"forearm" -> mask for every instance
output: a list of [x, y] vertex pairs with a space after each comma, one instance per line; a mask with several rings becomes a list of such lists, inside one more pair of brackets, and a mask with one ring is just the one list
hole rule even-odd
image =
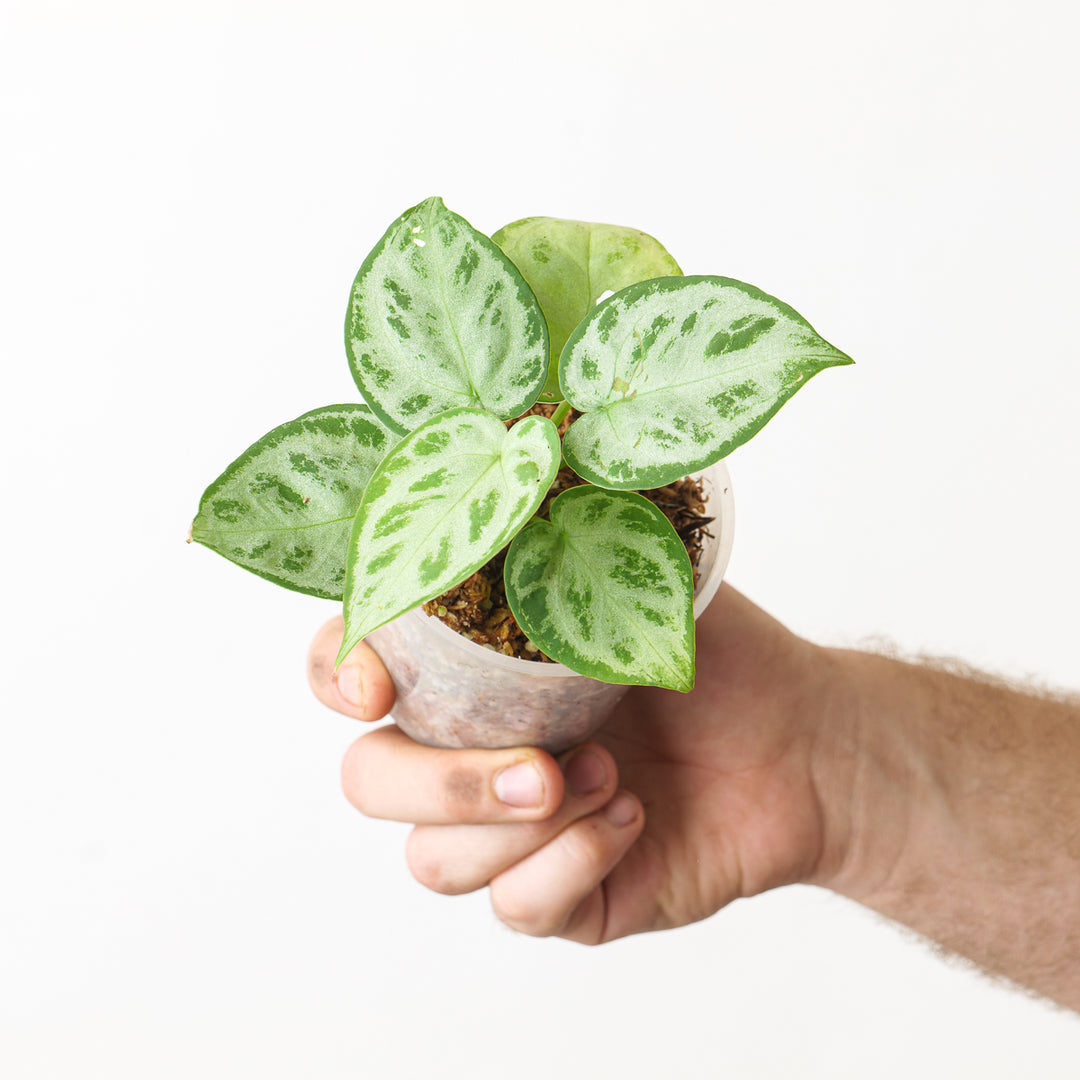
[[834, 828], [822, 882], [980, 965], [1080, 1011], [1080, 705], [1022, 693], [997, 683], [863, 653], [836, 650], [829, 653], [839, 672], [837, 697], [831, 704], [845, 753], [834, 754], [834, 772], [822, 782], [832, 792]]

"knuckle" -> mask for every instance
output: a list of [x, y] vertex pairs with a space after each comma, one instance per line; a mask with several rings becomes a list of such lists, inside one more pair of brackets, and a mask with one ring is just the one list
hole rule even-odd
[[583, 945], [594, 947], [604, 943], [605, 901], [602, 886], [598, 886], [586, 897], [582, 900], [566, 923], [559, 931], [559, 936], [567, 940]]
[[457, 765], [448, 770], [442, 780], [442, 801], [446, 810], [453, 816], [467, 816], [483, 802], [485, 790], [485, 778], [478, 769], [464, 765]]
[[469, 890], [463, 887], [463, 883], [459, 876], [455, 874], [442, 855], [429, 841], [427, 833], [422, 828], [417, 828], [411, 833], [406, 846], [406, 859], [409, 869], [415, 880], [429, 890], [444, 895], [455, 895]]
[[500, 884], [499, 879], [495, 879], [490, 885], [490, 899], [492, 908], [497, 918], [511, 929], [530, 936], [544, 937], [552, 935], [559, 929], [528, 897], [505, 885]]
[[364, 745], [366, 740], [362, 738], [353, 743], [346, 752], [342, 765], [341, 776], [342, 788], [349, 802], [362, 813], [368, 816], [373, 816], [371, 803], [369, 797], [369, 786], [366, 775], [368, 771], [366, 764], [368, 748]]
[[562, 832], [558, 839], [564, 855], [578, 871], [587, 872], [592, 871], [597, 865], [605, 861], [608, 855], [608, 848], [601, 826], [594, 819], [586, 819], [577, 822]]

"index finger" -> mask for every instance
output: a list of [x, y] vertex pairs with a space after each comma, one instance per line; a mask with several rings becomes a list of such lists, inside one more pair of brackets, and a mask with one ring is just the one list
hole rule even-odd
[[391, 724], [358, 739], [347, 752], [342, 768], [342, 786], [349, 801], [367, 816], [427, 825], [474, 824], [539, 821], [555, 813], [563, 800], [564, 784], [561, 769], [552, 757], [540, 749], [525, 747], [498, 749], [444, 749], [420, 745]]
[[374, 650], [362, 642], [351, 651], [335, 672], [335, 660], [343, 638], [343, 619], [339, 616], [324, 624], [317, 633], [309, 650], [307, 672], [311, 688], [322, 703], [341, 713], [365, 721], [375, 721], [386, 715], [394, 707], [395, 691], [391, 678]]

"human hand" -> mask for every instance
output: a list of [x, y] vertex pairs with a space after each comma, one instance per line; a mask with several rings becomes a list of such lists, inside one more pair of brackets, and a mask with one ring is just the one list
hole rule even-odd
[[[824, 885], [912, 928], [943, 946], [1075, 1010], [1080, 1010], [1080, 941], [1074, 917], [1080, 897], [1080, 856], [1074, 833], [1080, 817], [1080, 699], [1031, 693], [979, 675], [854, 651], [821, 648], [797, 638], [725, 583], [697, 625], [698, 679], [691, 694], [634, 687], [594, 740], [555, 759], [537, 749], [443, 750], [416, 745], [391, 725], [358, 740], [347, 753], [342, 776], [347, 797], [366, 814], [416, 823], [407, 846], [413, 875], [436, 891], [458, 894], [488, 885], [498, 917], [518, 931], [594, 943], [703, 919], [734, 899], [796, 881]], [[342, 625], [338, 619], [320, 630], [310, 653], [310, 679], [321, 701], [367, 721], [387, 714], [394, 690], [377, 656], [361, 644], [332, 675]]]
[[[637, 932], [673, 927], [708, 917], [730, 901], [790, 882], [823, 880], [841, 860], [841, 845], [823, 810], [821, 780], [838, 758], [826, 737], [830, 654], [795, 636], [725, 583], [697, 625], [698, 679], [689, 695], [655, 688], [633, 687], [595, 739], [554, 759], [539, 749], [445, 750], [418, 745], [390, 725], [354, 742], [343, 765], [343, 786], [350, 801], [368, 816], [413, 822], [406, 853], [414, 877], [440, 893], [464, 893], [488, 885], [496, 914], [511, 928], [595, 944]], [[339, 618], [323, 626], [310, 649], [309, 678], [319, 700], [339, 711], [368, 721], [379, 719], [393, 706], [393, 687], [377, 656], [363, 643], [352, 651], [335, 677], [332, 664], [343, 635]]]

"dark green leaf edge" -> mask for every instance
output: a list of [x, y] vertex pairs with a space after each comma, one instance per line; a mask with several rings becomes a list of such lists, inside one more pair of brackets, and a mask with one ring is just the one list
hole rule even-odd
[[[276, 427], [254, 443], [230, 463], [206, 489], [200, 499], [196, 522], [204, 507], [228, 480], [228, 474], [234, 469], [246, 463], [263, 449], [270, 448], [275, 444], [272, 440], [282, 437], [291, 426], [304, 420], [321, 416], [330, 410], [344, 410], [379, 419], [372, 410], [362, 403], [344, 403], [318, 407]], [[301, 587], [270, 573], [253, 568], [235, 560], [228, 553], [200, 538], [193, 522], [189, 540], [198, 543], [231, 562], [245, 571], [289, 590], [318, 598], [340, 602], [343, 598], [343, 592], [331, 593], [326, 591]], [[334, 521], [345, 521], [345, 517], [319, 524], [330, 524]], [[397, 434], [392, 432], [391, 439]]]
[[[345, 348], [352, 378], [363, 398], [381, 422], [398, 435], [405, 436], [415, 429], [401, 425], [387, 414], [378, 403], [377, 397], [362, 380], [351, 342], [352, 298], [355, 291], [372, 268], [375, 260], [389, 241], [391, 236], [408, 217], [429, 204], [458, 220], [473, 233], [483, 247], [501, 261], [516, 286], [518, 298], [526, 305], [534, 308], [540, 329], [545, 360], [537, 387], [522, 407], [500, 419], [509, 420], [526, 413], [539, 399], [547, 378], [550, 349], [550, 339], [546, 320], [538, 300], [519, 270], [500, 247], [489, 237], [473, 227], [466, 219], [448, 208], [440, 197], [432, 196], [405, 211], [390, 225], [362, 263], [349, 290], [344, 330]], [[483, 408], [478, 400], [475, 407]]]
[[755, 286], [730, 278], [708, 275], [697, 275], [678, 278], [658, 278], [634, 284], [608, 298], [596, 307], [569, 337], [560, 357], [560, 386], [565, 398], [573, 404], [562, 384], [562, 371], [572, 348], [585, 332], [590, 320], [600, 317], [606, 306], [617, 298], [632, 301], [651, 291], [671, 291], [705, 281], [736, 287], [754, 297], [776, 305], [783, 312], [809, 328], [834, 353], [822, 358], [819, 365], [796, 386], [778, 398], [775, 406], [741, 434], [738, 439], [729, 440], [717, 451], [686, 463], [672, 466], [667, 469], [655, 468], [642, 473], [632, 482], [616, 482], [589, 469], [563, 441], [563, 455], [565, 462], [576, 474], [597, 486], [610, 490], [648, 490], [671, 483], [689, 474], [703, 470], [721, 460], [755, 436], [798, 391], [815, 375], [830, 367], [853, 365], [855, 361], [823, 338], [805, 318], [789, 305]]
[[[651, 685], [686, 693], [692, 690], [696, 676], [696, 635], [693, 611], [693, 569], [684, 544], [667, 517], [649, 500], [633, 491], [616, 492], [641, 502], [655, 518], [658, 528], [662, 529], [666, 525], [671, 534], [662, 538], [677, 559], [680, 554], [685, 562], [685, 576], [690, 585], [687, 609], [690, 621], [691, 682], [686, 685], [675, 685], [670, 682], [642, 682], [626, 676], [602, 662], [594, 662], [592, 668], [577, 663], [577, 656], [572, 658], [561, 648], [561, 643], [549, 638], [523, 614], [520, 596], [512, 579], [516, 553], [520, 553], [524, 538], [529, 531], [540, 528], [559, 531], [550, 521], [534, 520], [521, 530], [509, 545], [504, 567], [504, 588], [508, 604], [515, 619], [530, 641], [549, 657], [578, 674], [611, 684], [622, 685]], [[590, 486], [579, 486], [560, 493], [552, 502], [551, 508], [566, 498], [576, 499], [589, 497]], [[603, 489], [610, 494], [615, 489]]]
[[[527, 423], [534, 420], [542, 423], [541, 429], [552, 453], [552, 464], [545, 479], [542, 475], [538, 483], [538, 496], [534, 504], [522, 515], [526, 523], [543, 502], [557, 474], [561, 463], [560, 442], [557, 430], [550, 420], [542, 416], [527, 417], [522, 423]], [[419, 607], [466, 580], [482, 567], [504, 547], [508, 546], [507, 540], [503, 539], [455, 582], [435, 587], [419, 599], [415, 606]], [[354, 574], [355, 552], [361, 527], [361, 507], [358, 507], [349, 536], [349, 544], [346, 562], [346, 594]], [[462, 406], [449, 410], [430, 418], [417, 428], [417, 432], [452, 413], [473, 412], [483, 413], [487, 410]], [[347, 629], [334, 666], [339, 664], [366, 634], [351, 639]], [[389, 451], [368, 482], [369, 487], [376, 486], [386, 470]], [[368, 629], [367, 635], [399, 616], [400, 613]], [[463, 509], [463, 514], [467, 516], [468, 506]]]

